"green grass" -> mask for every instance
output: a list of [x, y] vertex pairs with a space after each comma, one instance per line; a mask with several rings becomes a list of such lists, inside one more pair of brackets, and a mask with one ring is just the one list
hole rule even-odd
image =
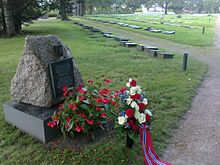
[[[49, 22], [38, 22], [30, 26], [25, 28], [24, 34], [42, 35], [49, 34], [54, 34], [60, 37], [71, 49], [78, 65], [83, 76], [84, 80], [90, 79], [99, 80], [106, 78], [112, 79], [111, 89], [117, 89], [125, 86], [126, 81], [130, 78], [137, 79], [142, 88], [147, 94], [151, 107], [159, 117], [153, 124], [153, 128], [152, 132], [156, 151], [161, 154], [169, 140], [172, 134], [172, 130], [177, 127], [177, 123], [187, 110], [189, 106], [203, 75], [207, 72], [207, 67], [199, 62], [189, 58], [189, 66], [186, 72], [181, 72], [182, 57], [177, 55], [173, 60], [165, 60], [152, 58], [143, 53], [136, 50], [122, 47], [115, 40], [111, 39], [103, 38], [101, 34], [94, 34], [75, 25], [74, 26], [72, 21], [62, 22], [54, 20]], [[71, 151], [67, 149], [54, 148], [50, 148], [40, 143], [30, 136], [23, 133], [4, 122], [3, 103], [10, 99], [10, 82], [16, 71], [16, 67], [22, 52], [25, 36], [22, 35], [11, 39], [0, 38], [0, 43], [0, 131], [0, 164], [78, 164], [82, 165], [91, 164], [106, 164], [111, 165], [115, 164], [119, 165], [130, 164], [143, 165], [143, 160], [140, 151], [140, 146], [137, 139], [135, 149], [129, 151], [125, 146], [125, 134], [118, 132], [111, 138], [105, 140], [101, 143], [88, 146], [86, 149], [79, 151]]]
[[[172, 16], [168, 15], [169, 16], [159, 15], [155, 16], [137, 15], [109, 15], [99, 15], [97, 16], [90, 16], [87, 18], [94, 18], [98, 20], [111, 20], [116, 22], [120, 22], [129, 24], [141, 26], [145, 28], [148, 27], [152, 27], [156, 29], [160, 29], [164, 31], [170, 31], [175, 30], [177, 34], [173, 35], [167, 35], [158, 33], [154, 33], [146, 31], [142, 29], [138, 30], [131, 29], [127, 27], [122, 27], [118, 25], [114, 25], [108, 24], [106, 25], [126, 30], [127, 31], [134, 31], [141, 34], [155, 37], [165, 39], [170, 41], [188, 45], [199, 46], [209, 46], [213, 44], [213, 41], [214, 31], [213, 31], [215, 23], [215, 17], [205, 16], [193, 16], [183, 15], [182, 18], [177, 18], [176, 16]], [[192, 29], [185, 28], [179, 26], [182, 25], [192, 26], [194, 28]], [[205, 27], [206, 28], [205, 33], [203, 36], [202, 31], [203, 27]], [[163, 22], [163, 24], [152, 24], [152, 22]], [[165, 25], [164, 24], [170, 24], [175, 25], [173, 26], [169, 26]], [[140, 22], [140, 21], [144, 21], [145, 22]]]

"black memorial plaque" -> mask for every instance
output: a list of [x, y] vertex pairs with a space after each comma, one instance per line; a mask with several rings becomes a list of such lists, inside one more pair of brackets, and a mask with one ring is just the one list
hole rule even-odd
[[50, 70], [51, 80], [53, 92], [55, 98], [62, 96], [63, 96], [63, 87], [66, 86], [73, 86], [74, 84], [74, 76], [73, 63], [72, 58], [67, 58], [69, 59], [65, 59], [50, 63], [49, 66]]

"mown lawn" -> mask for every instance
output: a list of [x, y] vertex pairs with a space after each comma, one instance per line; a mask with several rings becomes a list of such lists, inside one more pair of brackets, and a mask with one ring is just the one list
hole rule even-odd
[[78, 164], [82, 165], [91, 164], [106, 164], [111, 165], [115, 164], [119, 165], [130, 164], [142, 165], [143, 161], [137, 139], [135, 149], [132, 150], [125, 148], [125, 134], [116, 131], [116, 133], [112, 138], [106, 139], [101, 143], [88, 146], [86, 149], [79, 151], [72, 151], [68, 149], [52, 148], [47, 147], [30, 136], [23, 133], [4, 122], [3, 103], [10, 99], [10, 82], [16, 71], [16, 68], [23, 49], [25, 35], [29, 34], [36, 35], [54, 34], [58, 36], [70, 47], [79, 67], [85, 81], [88, 79], [100, 80], [107, 78], [112, 80], [111, 89], [118, 89], [124, 86], [126, 81], [130, 78], [137, 79], [142, 88], [147, 94], [151, 107], [159, 117], [153, 124], [153, 128], [152, 133], [157, 152], [161, 154], [165, 148], [172, 134], [172, 130], [177, 127], [177, 123], [187, 110], [190, 105], [192, 98], [196, 94], [196, 89], [200, 83], [203, 76], [207, 72], [207, 67], [203, 64], [190, 58], [187, 72], [181, 72], [182, 57], [177, 54], [173, 60], [164, 60], [149, 57], [142, 52], [132, 49], [121, 47], [118, 42], [112, 39], [103, 38], [101, 34], [94, 34], [73, 24], [73, 21], [63, 22], [55, 20], [47, 22], [37, 22], [24, 29], [24, 35], [9, 39], [0, 38], [0, 164]]
[[[161, 15], [154, 15], [156, 16], [148, 15], [99, 15], [95, 16], [88, 16], [88, 18], [92, 18], [98, 20], [110, 20], [112, 21], [125, 23], [127, 24], [140, 26], [144, 28], [149, 27], [162, 30], [165, 31], [176, 31], [176, 35], [169, 35], [158, 33], [154, 33], [141, 29], [139, 30], [135, 30], [127, 27], [122, 27], [118, 25], [107, 24], [108, 26], [112, 26], [118, 28], [123, 29], [127, 31], [134, 31], [141, 34], [156, 37], [183, 44], [197, 46], [209, 46], [213, 44], [213, 40], [214, 32], [213, 30], [215, 25], [215, 16], [207, 16], [209, 15], [198, 16], [182, 15], [181, 18], [177, 18], [177, 16], [167, 15], [169, 16]], [[184, 25], [185, 26], [190, 26], [193, 28], [192, 29], [181, 27], [179, 27]], [[202, 34], [202, 30], [204, 26], [205, 28], [205, 34]], [[152, 22], [158, 23], [156, 24], [152, 24]], [[171, 26], [169, 26], [165, 24], [169, 24]], [[162, 22], [163, 24], [160, 23]]]

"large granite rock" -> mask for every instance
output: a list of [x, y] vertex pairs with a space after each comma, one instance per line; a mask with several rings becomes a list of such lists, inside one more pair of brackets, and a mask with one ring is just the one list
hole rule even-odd
[[[52, 62], [56, 61], [60, 59], [54, 51], [53, 46], [62, 45], [63, 53], [64, 58], [72, 57], [70, 49], [57, 37], [52, 35], [46, 36], [27, 36], [25, 40], [24, 52], [21, 58], [15, 75], [11, 82], [11, 96], [13, 101], [18, 102], [25, 103], [37, 106], [46, 107], [50, 107], [60, 102], [63, 98], [53, 98], [53, 92], [51, 87], [51, 83], [48, 64]], [[73, 60], [73, 64], [75, 81], [75, 85], [83, 84], [82, 78], [78, 68], [74, 59]]]

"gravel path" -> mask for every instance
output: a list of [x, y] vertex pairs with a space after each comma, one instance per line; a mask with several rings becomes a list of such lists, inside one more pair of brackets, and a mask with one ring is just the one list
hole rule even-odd
[[220, 16], [218, 16], [216, 27], [216, 36], [215, 43], [213, 47], [207, 47], [197, 48], [190, 46], [183, 45], [167, 41], [168, 40], [159, 39], [147, 36], [133, 32], [127, 32], [121, 29], [119, 29], [100, 23], [96, 23], [85, 21], [86, 24], [99, 28], [103, 30], [112, 32], [117, 35], [123, 36], [128, 38], [135, 42], [141, 43], [167, 49], [171, 52], [174, 52], [179, 54], [185, 52], [185, 51], [190, 52], [190, 55], [197, 59], [207, 63], [209, 67], [209, 71], [201, 85], [196, 96], [195, 96], [193, 101], [191, 107], [184, 118], [180, 123], [179, 129], [176, 132], [171, 140], [170, 144], [164, 154], [164, 160], [170, 162], [174, 165], [220, 165], [220, 96], [220, 29]]
[[219, 56], [220, 48], [220, 16], [218, 16], [216, 27], [216, 35], [215, 46], [210, 49], [209, 57], [205, 55], [207, 54], [202, 54], [201, 59], [205, 61], [209, 66], [209, 71], [198, 92], [194, 99], [190, 109], [186, 115], [184, 120], [180, 123], [180, 129], [176, 133], [173, 138], [164, 155], [164, 159], [171, 162], [175, 165], [220, 165], [220, 54]]

